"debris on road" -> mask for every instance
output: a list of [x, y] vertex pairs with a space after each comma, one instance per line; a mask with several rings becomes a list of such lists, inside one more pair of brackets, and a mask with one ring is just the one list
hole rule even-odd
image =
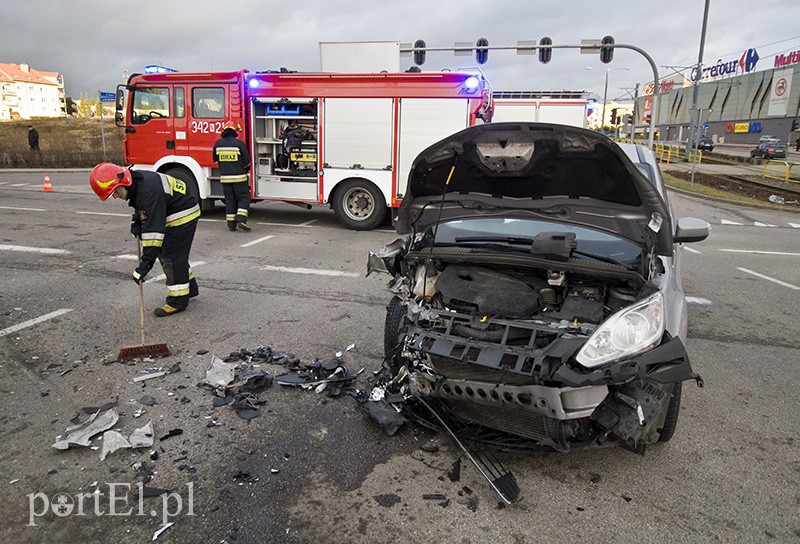
[[154, 432], [153, 423], [151, 419], [145, 426], [135, 429], [129, 438], [130, 446], [134, 448], [141, 448], [152, 447], [154, 440]]
[[169, 528], [174, 525], [174, 522], [168, 522], [154, 533], [151, 541], [156, 541], [161, 534]]
[[163, 436], [159, 438], [159, 441], [163, 441], [172, 437], [179, 436], [183, 434], [183, 429], [177, 428], [175, 429], [168, 431], [168, 433]]
[[104, 412], [97, 412], [85, 422], [66, 429], [67, 437], [59, 440], [58, 436], [56, 441], [53, 445], [54, 449], [67, 450], [72, 444], [87, 447], [92, 437], [114, 426], [119, 419], [119, 415], [115, 409], [111, 409]]
[[104, 432], [102, 439], [102, 444], [100, 456], [100, 460], [104, 461], [107, 455], [121, 449], [132, 447], [131, 443], [119, 432], [114, 430]]
[[169, 373], [166, 371], [161, 371], [139, 376], [133, 378], [133, 382], [137, 383], [164, 376]]

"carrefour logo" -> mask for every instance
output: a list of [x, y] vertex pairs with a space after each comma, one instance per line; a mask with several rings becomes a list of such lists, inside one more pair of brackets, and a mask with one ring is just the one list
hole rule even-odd
[[743, 73], [748, 73], [754, 70], [759, 59], [758, 53], [755, 48], [750, 48], [744, 52], [739, 61], [739, 67]]

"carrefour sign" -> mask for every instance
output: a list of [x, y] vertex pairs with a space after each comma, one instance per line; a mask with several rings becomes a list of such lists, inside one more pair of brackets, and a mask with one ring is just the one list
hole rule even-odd
[[720, 58], [716, 64], [710, 65], [702, 68], [702, 73], [699, 79], [697, 67], [691, 69], [690, 80], [695, 83], [698, 79], [703, 80], [735, 75], [739, 73], [743, 74], [755, 71], [757, 63], [760, 58], [755, 48], [751, 48], [746, 50], [738, 60], [732, 60], [724, 63]]

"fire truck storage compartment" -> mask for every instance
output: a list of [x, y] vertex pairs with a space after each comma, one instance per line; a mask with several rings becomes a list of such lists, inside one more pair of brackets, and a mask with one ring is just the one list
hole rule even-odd
[[[317, 200], [318, 144], [318, 104], [316, 99], [284, 97], [286, 98], [257, 98], [253, 100], [253, 159], [256, 197], [279, 198], [303, 200]], [[291, 133], [300, 130], [301, 139], [291, 137]]]

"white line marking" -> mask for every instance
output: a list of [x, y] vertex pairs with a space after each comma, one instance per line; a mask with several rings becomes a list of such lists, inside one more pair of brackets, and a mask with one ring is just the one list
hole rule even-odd
[[700, 297], [693, 297], [687, 296], [686, 299], [687, 304], [697, 305], [704, 306], [708, 306], [713, 305], [713, 302], [707, 299]]
[[282, 223], [262, 222], [258, 222], [255, 224], [262, 225], [276, 226], [287, 227], [308, 228], [312, 228], [312, 225], [304, 224], [288, 224]]
[[15, 184], [11, 184], [8, 186], [13, 187], [20, 187], [29, 185], [29, 183], [17, 183]]
[[106, 213], [102, 212], [93, 212], [79, 211], [74, 212], [77, 214], [92, 215], [106, 216], [125, 217], [131, 217], [131, 215], [129, 214]]
[[219, 219], [208, 219], [202, 218], [198, 220], [202, 222], [223, 222], [223, 220]]
[[736, 267], [737, 270], [744, 272], [777, 284], [786, 287], [796, 290], [800, 291], [800, 287], [794, 285], [756, 272], [750, 270], [745, 268]]
[[0, 331], [0, 337], [5, 336], [26, 328], [60, 316], [73, 311], [73, 309], [61, 309], [44, 315], [18, 324], [7, 328]]
[[35, 211], [42, 212], [47, 211], [46, 209], [34, 208], [11, 207], [4, 206], [0, 206], [0, 209], [4, 209], [20, 211]]
[[319, 221], [319, 219], [313, 219], [298, 225], [301, 226], [309, 226]]
[[264, 241], [268, 240], [275, 237], [275, 235], [270, 235], [263, 237], [244, 244], [240, 245], [241, 248], [244, 248], [252, 246], [261, 242]]
[[[148, 279], [143, 283], [147, 284], [167, 279], [165, 274], [161, 274], [159, 275]], [[207, 263], [205, 262], [201, 261], [196, 263], [189, 263], [191, 268], [196, 268]]]
[[341, 277], [349, 277], [356, 278], [361, 276], [357, 273], [320, 269], [296, 268], [267, 265], [269, 266], [260, 267], [260, 270], [284, 272], [292, 273]]
[[761, 227], [777, 228], [777, 225], [768, 224], [760, 222], [754, 222], [754, 226]]
[[742, 226], [743, 224], [739, 222], [732, 221], [724, 219], [723, 219], [719, 222], [723, 225], [733, 225]]
[[6, 185], [10, 182], [0, 182], [0, 185]]
[[29, 252], [47, 254], [68, 254], [72, 252], [65, 250], [61, 249], [49, 248], [41, 248], [24, 246], [10, 245], [6, 245], [0, 244], [0, 250], [14, 251], [21, 252]]
[[119, 259], [128, 260], [138, 260], [138, 256], [133, 254], [123, 254], [115, 256], [115, 258]]
[[684, 246], [684, 249], [689, 252], [697, 254], [701, 254], [702, 252], [690, 247], [686, 246]]
[[800, 228], [800, 224], [789, 222], [791, 223], [787, 223], [793, 228]]
[[726, 249], [719, 249], [719, 251], [724, 252], [741, 253], [754, 254], [771, 255], [794, 256], [800, 256], [800, 253], [784, 252], [767, 251], [755, 250], [748, 250]]

